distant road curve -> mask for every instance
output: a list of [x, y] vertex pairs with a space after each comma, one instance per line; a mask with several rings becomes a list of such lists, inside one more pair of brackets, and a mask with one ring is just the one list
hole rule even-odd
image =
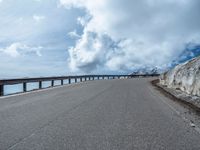
[[121, 79], [109, 80], [91, 81], [40, 91], [33, 92], [5, 98], [0, 98], [0, 150], [77, 150], [200, 150], [200, 134], [197, 132], [178, 115], [174, 112], [172, 108], [164, 102], [166, 98], [155, 89], [149, 82], [153, 78], [135, 78], [131, 79]]

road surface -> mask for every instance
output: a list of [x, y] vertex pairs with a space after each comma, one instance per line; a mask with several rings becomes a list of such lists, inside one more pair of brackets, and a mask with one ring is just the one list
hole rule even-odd
[[104, 80], [98, 81], [90, 81], [62, 87], [40, 91], [4, 98], [0, 98], [0, 149], [3, 150], [89, 150], [177, 150], [200, 150], [200, 134], [179, 116], [165, 101], [166, 98], [152, 86], [149, 82], [151, 78], [148, 79], [138, 78], [136, 79]]

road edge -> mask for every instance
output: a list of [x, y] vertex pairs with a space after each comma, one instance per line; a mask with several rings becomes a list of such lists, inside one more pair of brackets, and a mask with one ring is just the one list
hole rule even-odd
[[188, 107], [193, 109], [193, 110], [199, 114], [200, 114], [200, 106], [196, 105], [194, 102], [188, 101], [187, 101], [183, 98], [179, 97], [173, 93], [171, 92], [169, 91], [171, 90], [167, 90], [167, 88], [159, 84], [159, 79], [155, 79], [157, 80], [152, 80], [151, 83], [154, 87], [157, 87], [155, 88], [167, 97], [174, 101], [175, 101], [185, 106], [189, 106]]

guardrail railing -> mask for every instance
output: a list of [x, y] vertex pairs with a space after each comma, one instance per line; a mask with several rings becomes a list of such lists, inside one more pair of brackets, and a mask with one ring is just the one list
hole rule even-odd
[[109, 79], [113, 79], [118, 78], [118, 79], [123, 78], [131, 78], [144, 77], [148, 77], [159, 76], [159, 74], [146, 74], [144, 75], [91, 75], [73, 76], [66, 76], [54, 77], [50, 77], [32, 78], [28, 78], [14, 79], [10, 79], [0, 80], [0, 96], [4, 96], [4, 87], [5, 85], [9, 85], [22, 84], [23, 86], [23, 91], [21, 92], [27, 92], [27, 84], [30, 83], [39, 83], [38, 89], [42, 89], [43, 88], [42, 83], [46, 81], [50, 81], [51, 82], [51, 86], [49, 87], [53, 87], [55, 86], [54, 82], [60, 80], [61, 82], [60, 86], [61, 85], [64, 85], [64, 80], [68, 80], [68, 84], [71, 84], [71, 81], [73, 78], [75, 83], [80, 82], [91, 80]]

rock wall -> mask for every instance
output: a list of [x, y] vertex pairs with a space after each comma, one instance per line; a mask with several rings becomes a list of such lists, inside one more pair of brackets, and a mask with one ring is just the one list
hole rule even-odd
[[185, 63], [178, 65], [173, 69], [165, 73], [160, 76], [160, 83], [163, 85], [165, 85], [170, 88], [180, 89], [188, 94], [193, 95], [200, 96], [200, 56], [198, 57], [193, 59]]

